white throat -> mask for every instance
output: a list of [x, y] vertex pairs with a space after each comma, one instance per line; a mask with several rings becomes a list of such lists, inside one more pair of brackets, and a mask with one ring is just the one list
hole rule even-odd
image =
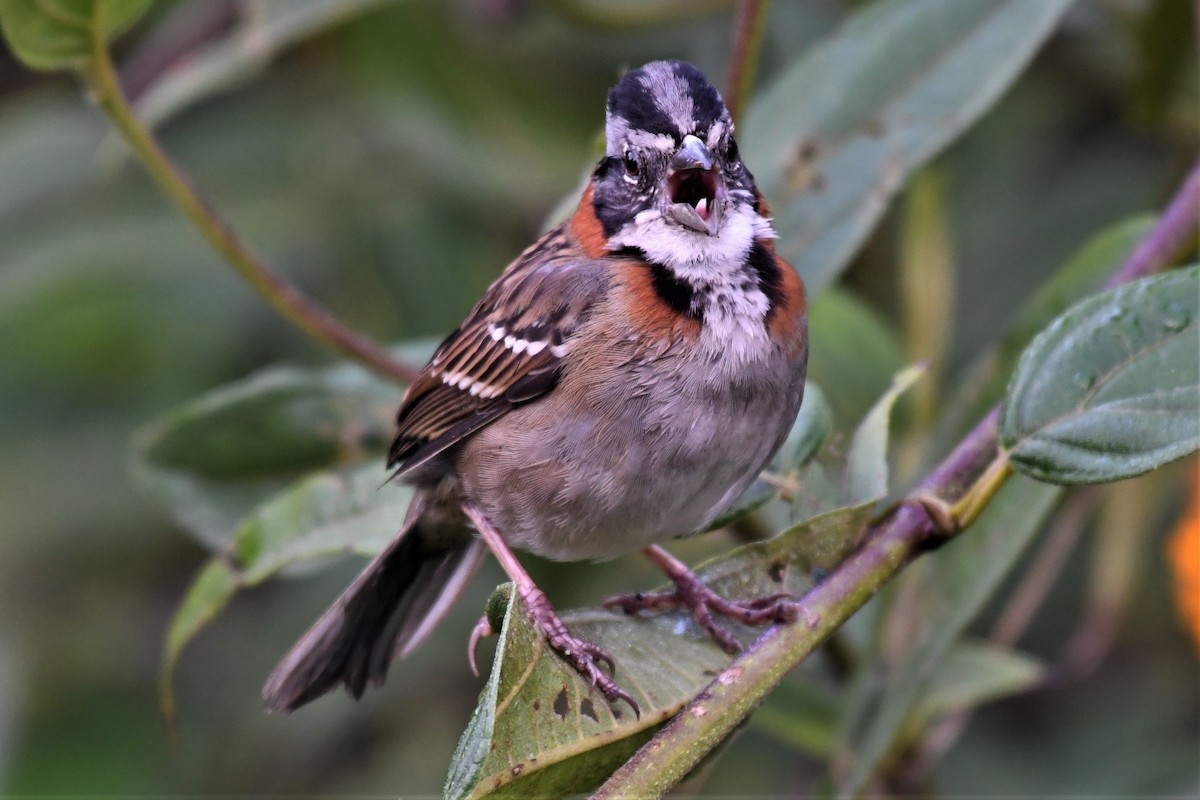
[[769, 221], [758, 214], [749, 204], [737, 203], [727, 213], [716, 237], [665, 220], [658, 209], [642, 211], [610, 239], [610, 248], [635, 247], [644, 253], [648, 261], [663, 265], [677, 278], [690, 284], [704, 304], [701, 343], [712, 359], [736, 369], [747, 361], [765, 357], [771, 349], [764, 322], [770, 310], [770, 302], [758, 285], [756, 276], [747, 271], [747, 259], [755, 239], [772, 239], [776, 237]]

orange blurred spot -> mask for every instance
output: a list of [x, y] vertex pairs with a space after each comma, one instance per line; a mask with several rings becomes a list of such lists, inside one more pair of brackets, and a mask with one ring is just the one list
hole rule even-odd
[[1191, 470], [1188, 507], [1167, 540], [1167, 554], [1174, 577], [1176, 605], [1187, 630], [1200, 651], [1200, 461]]

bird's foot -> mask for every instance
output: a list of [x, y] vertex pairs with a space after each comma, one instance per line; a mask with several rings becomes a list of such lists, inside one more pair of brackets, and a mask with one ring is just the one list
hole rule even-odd
[[743, 650], [741, 643], [714, 618], [715, 613], [748, 625], [757, 626], [769, 623], [790, 623], [803, 616], [812, 624], [811, 615], [790, 594], [776, 594], [755, 599], [739, 601], [726, 599], [707, 587], [697, 575], [660, 548], [649, 548], [647, 554], [660, 566], [675, 585], [675, 590], [650, 593], [631, 593], [610, 598], [603, 603], [607, 607], [620, 609], [628, 614], [649, 610], [658, 611], [683, 607], [689, 609], [693, 617], [712, 639], [731, 655], [739, 653]]
[[614, 705], [621, 701], [627, 703], [639, 718], [640, 708], [633, 698], [611, 677], [601, 669], [602, 665], [607, 667], [609, 672], [615, 675], [615, 662], [609, 654], [599, 647], [576, 637], [571, 634], [556, 613], [543, 592], [535, 587], [521, 591], [521, 598], [530, 619], [542, 634], [549, 646], [602, 694], [609, 703]]

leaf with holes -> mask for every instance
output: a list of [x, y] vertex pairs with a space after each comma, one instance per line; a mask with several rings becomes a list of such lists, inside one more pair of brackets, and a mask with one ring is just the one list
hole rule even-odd
[[1015, 79], [1070, 6], [1070, 0], [884, 0], [869, 4], [832, 36], [790, 68], [749, 105], [741, 142], [772, 210], [780, 237], [779, 249], [808, 283], [810, 293], [817, 296], [847, 263], [913, 169], [926, 162], [972, 124]]
[[51, 70], [80, 67], [90, 58], [94, 40], [99, 37], [104, 43], [116, 36], [137, 21], [150, 6], [152, 0], [0, 0], [0, 28], [16, 56], [29, 67], [41, 70]]
[[1034, 478], [1052, 483], [1071, 484], [1110, 482], [1138, 475], [1200, 448], [1200, 307], [1200, 265], [1150, 277], [1083, 301], [1058, 318], [1030, 344], [1018, 364], [1002, 408], [999, 435], [1014, 467]]
[[[642, 716], [636, 719], [623, 703], [612, 709], [580, 676], [553, 654], [529, 623], [521, 604], [506, 593], [489, 604], [489, 620], [502, 621], [493, 668], [472, 720], [460, 740], [444, 790], [447, 798], [562, 796], [594, 789], [660, 726], [724, 670], [732, 660], [700, 630], [686, 611], [633, 617], [602, 610], [580, 611], [562, 617], [574, 634], [603, 648], [615, 658], [618, 682], [637, 700]], [[725, 597], [748, 598], [784, 593], [799, 594], [811, 587], [814, 574], [838, 562], [871, 516], [870, 504], [832, 511], [766, 541], [741, 547], [696, 569], [706, 583]], [[727, 626], [746, 644], [762, 631], [731, 623]]]

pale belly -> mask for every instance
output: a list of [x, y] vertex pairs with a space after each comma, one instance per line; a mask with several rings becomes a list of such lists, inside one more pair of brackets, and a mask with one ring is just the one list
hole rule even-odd
[[702, 529], [724, 511], [751, 483], [781, 443], [798, 413], [804, 373], [781, 360], [762, 371], [764, 379], [738, 388], [705, 386], [687, 375], [656, 377], [637, 392], [592, 392], [585, 397], [564, 385], [545, 399], [514, 410], [472, 438], [461, 455], [478, 467], [460, 471], [464, 494], [478, 503], [512, 546], [555, 560], [608, 559]]

